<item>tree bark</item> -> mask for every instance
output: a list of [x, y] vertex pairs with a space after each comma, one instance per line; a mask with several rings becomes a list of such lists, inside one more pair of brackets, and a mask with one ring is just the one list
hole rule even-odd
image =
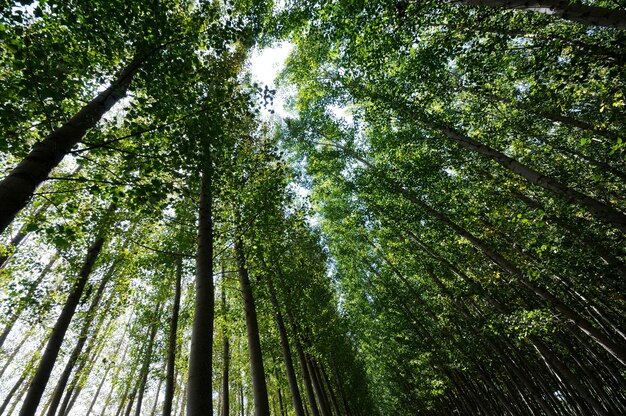
[[285, 364], [287, 377], [296, 416], [305, 416], [304, 409], [297, 381], [287, 333], [283, 318], [280, 310], [280, 306], [276, 297], [275, 289], [270, 275], [267, 279], [269, 287], [270, 299], [275, 313], [275, 317], [279, 333], [282, 351]]
[[[54, 265], [54, 264], [58, 259], [58, 254], [55, 254], [48, 263], [42, 271], [36, 280], [32, 284], [27, 292], [26, 297], [28, 299], [32, 298], [35, 291], [43, 279], [47, 275]], [[26, 305], [20, 304], [17, 309], [12, 315], [9, 319], [3, 331], [0, 335], [0, 346], [1, 348], [14, 325], [17, 321], [21, 315], [25, 308]]]
[[199, 216], [198, 245], [196, 257], [196, 286], [195, 309], [191, 341], [187, 390], [187, 416], [209, 416], [213, 415], [212, 400], [212, 350], [214, 323], [214, 297], [213, 268], [213, 242], [211, 169], [204, 169], [202, 176]]
[[177, 259], [177, 265], [175, 283], [175, 290], [169, 335], [166, 372], [166, 379], [165, 394], [162, 415], [165, 416], [171, 416], [172, 406], [175, 390], [175, 366], [176, 350], [177, 332], [181, 293], [182, 267], [182, 258]]
[[255, 416], [270, 416], [270, 410], [261, 347], [255, 303], [249, 278], [241, 234], [237, 232], [235, 238], [234, 250], [236, 259], [238, 264], [238, 270], [241, 290], [244, 303], [250, 364], [255, 412]]
[[19, 416], [34, 416], [50, 376], [63, 341], [66, 332], [72, 319], [94, 265], [103, 247], [105, 239], [101, 236], [98, 236], [90, 247], [81, 270], [69, 296], [53, 329], [49, 340], [38, 367], [29, 388], [20, 411]]
[[[226, 325], [224, 325], [223, 332], [223, 362], [222, 385], [222, 416], [228, 416], [230, 413], [230, 400], [229, 381], [230, 359], [230, 348], [228, 334], [226, 330]], [[222, 308], [224, 315], [227, 309], [225, 279], [224, 266], [222, 263], [222, 272], [221, 276], [222, 280]]]
[[26, 205], [39, 185], [48, 178], [49, 174], [75, 145], [81, 142], [87, 131], [95, 127], [105, 113], [126, 94], [130, 84], [136, 72], [146, 57], [138, 56], [125, 67], [115, 81], [105, 90], [88, 103], [63, 125], [51, 133], [43, 140], [35, 145], [31, 151], [0, 183], [0, 233], [4, 231], [17, 215]]
[[97, 309], [107, 284], [115, 271], [116, 263], [115, 261], [104, 276], [94, 296], [84, 319], [79, 335], [78, 340], [67, 362], [65, 367], [58, 380], [55, 388], [52, 394], [51, 402], [47, 412], [47, 416], [54, 416], [60, 403], [68, 381], [78, 359], [88, 338], [92, 323], [95, 317]]
[[555, 16], [563, 19], [585, 24], [589, 25], [610, 27], [620, 29], [626, 29], [626, 12], [619, 10], [615, 10], [602, 7], [577, 4], [572, 4], [566, 0], [542, 0], [538, 1], [524, 0], [456, 0], [461, 4], [481, 6], [496, 8], [521, 9], [545, 14]]
[[626, 215], [612, 207], [571, 188], [564, 185], [554, 179], [544, 175], [508, 156], [503, 153], [496, 150], [456, 131], [448, 127], [444, 127], [428, 123], [439, 131], [447, 138], [465, 149], [488, 157], [512, 172], [522, 177], [531, 183], [550, 191], [569, 201], [586, 207], [591, 214], [599, 220], [611, 225], [626, 234]]
[[159, 325], [161, 304], [158, 304], [155, 311], [154, 318], [153, 316], [154, 321], [151, 326], [148, 343], [140, 373], [140, 383], [137, 390], [138, 395], [137, 398], [137, 403], [135, 411], [135, 416], [141, 416], [141, 411], [143, 402], [143, 398], [145, 393], [145, 389], [150, 371], [150, 365], [152, 357], [154, 342]]

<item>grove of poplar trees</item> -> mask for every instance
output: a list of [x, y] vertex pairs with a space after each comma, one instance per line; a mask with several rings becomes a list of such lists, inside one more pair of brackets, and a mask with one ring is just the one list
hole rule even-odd
[[[626, 415], [626, 2], [622, 0], [308, 0], [18, 0], [0, 0], [0, 415], [35, 416], [167, 416], [604, 415]], [[291, 50], [273, 85], [259, 84], [252, 75], [251, 56], [278, 44]]]

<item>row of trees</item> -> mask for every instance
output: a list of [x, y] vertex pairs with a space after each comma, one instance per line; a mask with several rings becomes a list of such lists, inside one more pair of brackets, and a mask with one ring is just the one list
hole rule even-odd
[[[283, 124], [283, 135], [292, 145], [313, 191], [312, 197], [338, 273], [342, 307], [370, 375], [384, 414], [477, 414], [612, 415], [626, 412], [624, 290], [625, 175], [623, 151], [625, 73], [624, 34], [593, 19], [600, 14], [619, 20], [623, 12], [603, 8], [603, 1], [582, 6], [561, 2], [387, 2], [316, 2], [305, 29], [293, 37], [296, 46], [282, 80], [299, 86], [295, 104], [300, 116]], [[567, 21], [585, 8], [580, 23]]]
[[[455, 3], [390, 1], [288, 2], [275, 10], [271, 2], [166, 0], [159, 3], [48, 1], [9, 3], [0, 12], [0, 163], [6, 175], [0, 183], [0, 230], [6, 238], [0, 253], [3, 320], [0, 338], [0, 414], [36, 415], [99, 414], [269, 415], [472, 414], [612, 415], [626, 412], [624, 258], [626, 224], [623, 163], [624, 93], [623, 13], [602, 2], [578, 6], [568, 2], [462, 1]], [[262, 122], [260, 104], [272, 102], [272, 91], [254, 84], [244, 72], [250, 48], [286, 37], [296, 46], [281, 81], [296, 88], [295, 118]], [[310, 208], [295, 191], [301, 186], [312, 191]]]
[[304, 211], [287, 189], [291, 171], [282, 161], [271, 129], [259, 120], [260, 105], [272, 97], [242, 74], [245, 60], [259, 34], [270, 4], [171, 2], [144, 5], [105, 1], [92, 3], [49, 1], [25, 7], [15, 5], [2, 15], [3, 79], [3, 168], [14, 166], [0, 185], [1, 224], [8, 241], [2, 252], [3, 321], [2, 330], [2, 414], [36, 415], [97, 414], [105, 415], [182, 414], [194, 415], [231, 414], [363, 415], [372, 406], [360, 363], [337, 309], [335, 297], [326, 273], [327, 258], [317, 235], [306, 223]]

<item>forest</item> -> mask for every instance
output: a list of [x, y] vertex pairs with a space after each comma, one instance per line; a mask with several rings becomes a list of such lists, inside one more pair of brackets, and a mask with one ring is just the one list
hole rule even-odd
[[[0, 416], [352, 416], [467, 415], [618, 416], [626, 411], [626, 0], [150, 0], [0, 0]], [[280, 45], [289, 51], [286, 61], [271, 64], [279, 70], [271, 84], [257, 81], [252, 58]]]

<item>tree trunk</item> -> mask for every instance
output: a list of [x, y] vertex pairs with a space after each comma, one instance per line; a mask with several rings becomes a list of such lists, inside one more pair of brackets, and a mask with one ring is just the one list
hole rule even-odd
[[514, 159], [507, 156], [503, 153], [496, 150], [456, 131], [448, 127], [444, 127], [429, 123], [427, 123], [440, 131], [443, 135], [457, 144], [461, 147], [473, 152], [486, 156], [507, 169], [534, 184], [552, 192], [569, 201], [586, 207], [591, 214], [599, 220], [611, 225], [626, 234], [626, 216], [614, 208], [584, 194], [568, 187], [553, 179], [538, 172]]
[[[28, 299], [32, 298], [35, 291], [41, 282], [44, 278], [49, 272], [52, 268], [58, 259], [58, 254], [55, 254], [44, 268], [36, 280], [32, 284], [27, 292], [26, 297]], [[12, 315], [9, 319], [3, 331], [0, 335], [0, 348], [3, 345], [8, 335], [17, 321], [21, 315], [25, 308], [25, 304], [20, 304], [17, 309]]]
[[171, 321], [169, 334], [167, 360], [166, 373], [166, 384], [162, 415], [165, 416], [171, 416], [173, 399], [175, 391], [175, 366], [176, 350], [177, 332], [181, 293], [182, 267], [182, 258], [177, 259], [177, 265], [175, 283], [175, 290]]
[[[98, 360], [105, 346], [104, 339], [114, 319], [111, 317], [108, 321], [102, 334], [100, 332], [106, 319], [110, 317], [109, 312], [114, 303], [112, 298], [109, 298], [106, 308], [102, 311], [100, 311], [101, 315], [97, 324], [91, 336], [90, 341], [83, 354], [83, 358], [80, 363], [75, 372], [74, 377], [68, 388], [66, 389], [65, 396], [56, 416], [65, 416], [69, 413], [82, 389], [86, 379], [89, 375], [94, 365]], [[96, 352], [92, 357], [91, 352], [94, 347], [96, 344]]]
[[69, 296], [53, 329], [49, 340], [38, 367], [31, 383], [20, 411], [19, 416], [34, 416], [50, 376], [63, 341], [66, 332], [72, 319], [96, 260], [102, 249], [104, 244], [104, 237], [98, 236], [89, 249], [81, 270]]
[[[313, 389], [311, 377], [307, 364], [306, 357], [298, 339], [295, 339], [295, 345], [298, 355], [303, 381], [307, 395], [309, 406], [311, 410], [312, 416], [320, 416], [315, 397], [315, 393]], [[291, 326], [293, 334], [297, 337], [298, 332], [296, 330], [295, 325], [292, 318]]]
[[201, 186], [199, 218], [198, 245], [196, 257], [196, 285], [195, 308], [189, 362], [189, 371], [187, 389], [187, 416], [209, 416], [213, 415], [212, 400], [212, 352], [214, 316], [213, 252], [212, 198], [211, 169], [204, 169]]
[[248, 345], [253, 392], [255, 416], [270, 416], [270, 411], [260, 340], [256, 310], [244, 252], [243, 241], [241, 235], [237, 232], [235, 238], [234, 250], [236, 259], [238, 264], [238, 270], [241, 290], [244, 303], [246, 322]]
[[610, 27], [620, 29], [626, 29], [626, 12], [619, 10], [614, 10], [602, 7], [577, 4], [572, 4], [566, 0], [541, 0], [537, 1], [525, 0], [457, 0], [462, 4], [473, 5], [497, 8], [520, 9], [556, 16], [563, 19], [590, 25]]
[[155, 416], [156, 415], [156, 411], [159, 399], [159, 396], [163, 380], [162, 378], [159, 378], [159, 383], [158, 383], [155, 396], [152, 409], [150, 413], [151, 416]]
[[[224, 324], [223, 333], [223, 363], [222, 386], [222, 416], [228, 416], [230, 412], [230, 403], [229, 380], [230, 358], [230, 348], [228, 334]], [[222, 272], [221, 276], [222, 280], [222, 308], [225, 315], [227, 307], [226, 298], [226, 294], [225, 279], [224, 266], [222, 263]]]
[[145, 393], [145, 389], [150, 371], [150, 366], [155, 338], [159, 327], [161, 304], [158, 304], [153, 318], [154, 320], [151, 327], [148, 343], [140, 373], [140, 383], [137, 390], [138, 395], [137, 398], [137, 403], [135, 411], [135, 416], [141, 416], [141, 411], [143, 402], [143, 398]]
[[144, 61], [146, 57], [138, 56], [129, 63], [122, 71], [116, 80], [105, 90], [88, 103], [63, 125], [51, 133], [43, 140], [35, 145], [31, 151], [0, 183], [0, 233], [4, 231], [17, 215], [26, 205], [39, 185], [46, 180], [51, 171], [55, 168], [72, 148], [81, 141], [87, 132], [94, 127], [111, 107], [126, 95], [129, 86], [138, 68]]
[[0, 406], [0, 416], [2, 415], [8, 406], [11, 400], [20, 387], [24, 382], [26, 380], [26, 376], [22, 375], [16, 382], [9, 392], [8, 392], [6, 397], [3, 402]]
[[7, 359], [4, 365], [0, 371], [0, 379], [1, 381], [4, 374], [15, 358], [23, 346], [26, 342], [32, 335], [34, 331], [34, 325], [29, 329], [27, 330], [22, 338], [18, 344], [13, 350]]
[[67, 362], [65, 367], [58, 380], [55, 388], [52, 394], [51, 402], [47, 412], [47, 416], [54, 416], [60, 403], [68, 381], [76, 363], [81, 353], [89, 335], [92, 323], [95, 317], [97, 309], [107, 284], [111, 278], [115, 270], [116, 262], [114, 262], [102, 279], [97, 291], [93, 298], [85, 317], [79, 335], [78, 340]]
[[111, 368], [112, 368], [111, 365], [108, 365], [103, 376], [99, 385], [91, 401], [88, 409], [86, 413], [86, 416], [90, 415], [96, 402], [99, 397], [100, 392], [104, 384], [107, 379], [107, 376]]
[[270, 299], [275, 313], [275, 317], [279, 333], [282, 351], [286, 369], [287, 377], [296, 416], [304, 416], [304, 409], [299, 389], [294, 367], [288, 338], [283, 318], [280, 310], [280, 306], [276, 297], [275, 289], [270, 275], [267, 279], [269, 287]]

